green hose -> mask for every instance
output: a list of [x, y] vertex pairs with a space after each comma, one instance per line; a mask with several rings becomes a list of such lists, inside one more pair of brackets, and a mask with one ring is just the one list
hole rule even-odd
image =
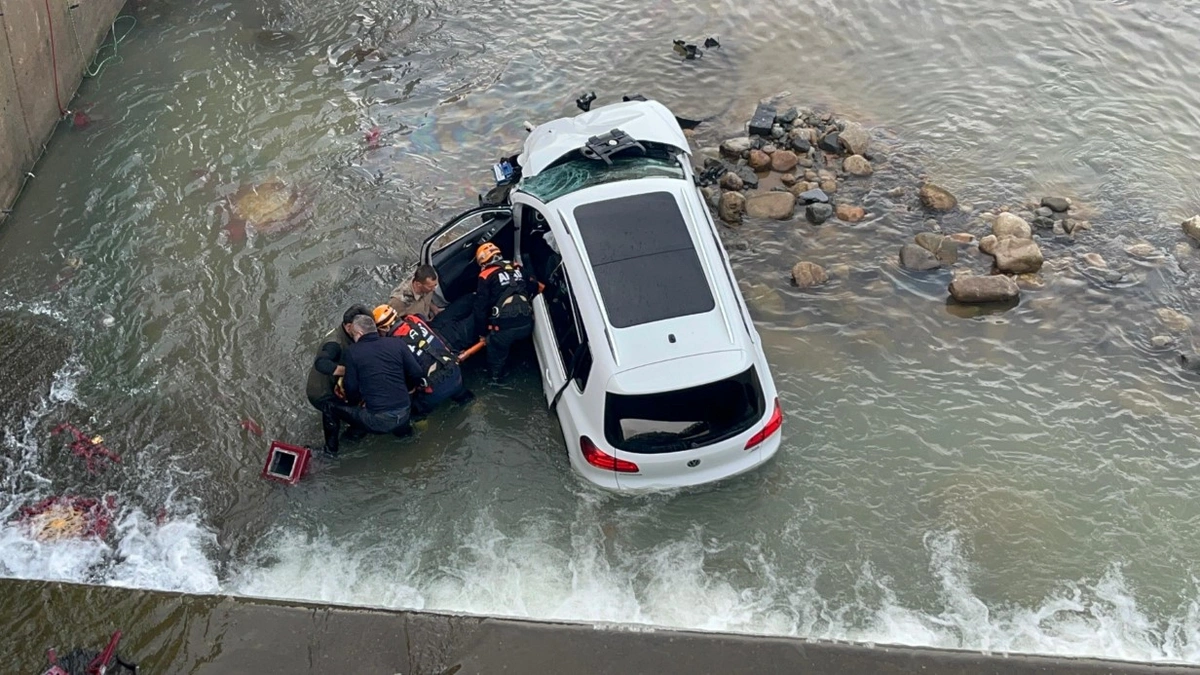
[[[98, 76], [105, 65], [111, 61], [119, 59], [118, 50], [118, 45], [128, 37], [136, 25], [136, 17], [124, 15], [116, 18], [112, 24], [111, 31], [113, 38], [111, 44], [103, 43], [98, 49], [90, 64], [84, 68], [83, 73], [84, 78], [92, 78]], [[78, 48], [82, 51], [82, 47], [72, 14], [72, 6], [68, 4], [67, 14], [70, 19], [72, 30], [75, 36]], [[122, 34], [118, 35], [118, 25], [121, 21], [126, 19], [131, 22], [128, 29]], [[101, 55], [107, 46], [111, 46], [112, 53], [101, 59]], [[69, 4], [72, 0], [66, 0]]]

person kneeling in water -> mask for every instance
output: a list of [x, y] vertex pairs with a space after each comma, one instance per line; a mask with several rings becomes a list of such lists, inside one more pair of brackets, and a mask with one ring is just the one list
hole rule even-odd
[[382, 335], [400, 338], [410, 350], [424, 373], [424, 383], [416, 390], [413, 406], [413, 417], [424, 417], [446, 399], [451, 399], [460, 404], [473, 400], [473, 394], [465, 387], [457, 355], [446, 340], [419, 314], [408, 314], [398, 321], [396, 313], [390, 305], [380, 305], [373, 310], [376, 326]]

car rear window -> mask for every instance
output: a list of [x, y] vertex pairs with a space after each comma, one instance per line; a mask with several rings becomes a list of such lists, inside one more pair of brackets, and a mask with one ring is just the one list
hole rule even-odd
[[601, 299], [611, 324], [618, 329], [652, 322], [711, 311], [715, 306], [711, 288], [674, 195], [667, 192], [653, 192], [580, 205], [574, 209], [574, 216], [594, 272]]
[[765, 414], [765, 398], [754, 366], [737, 376], [687, 389], [644, 395], [626, 395], [607, 392], [605, 406], [605, 438], [612, 447], [628, 452], [649, 454], [675, 452], [701, 447], [735, 436], [749, 429]]

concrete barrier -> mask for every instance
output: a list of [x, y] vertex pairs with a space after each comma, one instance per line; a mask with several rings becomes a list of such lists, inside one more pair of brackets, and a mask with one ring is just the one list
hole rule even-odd
[[765, 637], [603, 625], [460, 616], [428, 612], [390, 611], [211, 595], [185, 595], [67, 584], [0, 580], [0, 613], [18, 620], [22, 648], [33, 653], [17, 655], [17, 663], [34, 673], [44, 649], [55, 645], [62, 652], [77, 646], [102, 645], [112, 630], [123, 629], [122, 653], [126, 659], [141, 660], [142, 672], [211, 675], [231, 673], [353, 673], [357, 675], [478, 675], [495, 673], [597, 675], [671, 675], [803, 673], [809, 675], [841, 673], [951, 675], [1198, 675], [1200, 669], [1185, 666], [1019, 655], [988, 655], [976, 652], [852, 644], [778, 637]]
[[4, 220], [27, 177], [38, 160], [82, 79], [83, 73], [126, 0], [0, 0], [0, 151], [0, 223]]

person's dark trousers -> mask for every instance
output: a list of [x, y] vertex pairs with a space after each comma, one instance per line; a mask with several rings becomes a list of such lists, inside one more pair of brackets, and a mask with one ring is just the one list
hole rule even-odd
[[500, 380], [506, 376], [505, 367], [512, 345], [518, 341], [530, 337], [533, 326], [532, 321], [526, 321], [513, 326], [506, 326], [490, 332], [487, 337], [487, 359], [490, 373], [493, 380]]
[[399, 433], [409, 425], [409, 408], [403, 408], [395, 411], [373, 412], [362, 406], [352, 406], [344, 404], [332, 404], [327, 407], [329, 414], [323, 413], [323, 426], [325, 433], [325, 451], [336, 455], [338, 451], [338, 433], [340, 422], [344, 421], [369, 433], [378, 434]]
[[461, 371], [455, 366], [453, 375], [447, 377], [432, 388], [432, 392], [426, 393], [422, 392], [415, 397], [413, 405], [413, 415], [419, 417], [425, 417], [441, 403], [450, 398], [458, 400], [465, 391]]
[[450, 347], [456, 351], [461, 351], [474, 344], [474, 328], [473, 321], [474, 301], [475, 297], [474, 293], [469, 293], [451, 303], [429, 322], [430, 326], [436, 330], [449, 343]]

